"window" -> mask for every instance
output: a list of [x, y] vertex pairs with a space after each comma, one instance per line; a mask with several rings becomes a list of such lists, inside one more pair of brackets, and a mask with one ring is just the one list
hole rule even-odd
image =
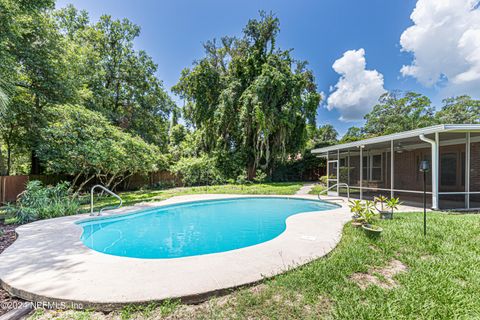
[[445, 154], [441, 154], [441, 185], [446, 186], [455, 186], [456, 184], [457, 162], [457, 154], [455, 153], [443, 153]]
[[381, 154], [379, 155], [375, 155], [371, 156], [371, 175], [370, 180], [378, 181], [382, 180], [382, 156]]
[[369, 180], [368, 167], [369, 169], [368, 160], [368, 156], [364, 156], [362, 160], [362, 170], [363, 180]]
[[374, 181], [381, 181], [383, 178], [382, 154], [376, 154], [372, 155], [364, 156], [362, 162], [363, 160], [363, 169], [362, 167], [363, 173], [363, 180]]

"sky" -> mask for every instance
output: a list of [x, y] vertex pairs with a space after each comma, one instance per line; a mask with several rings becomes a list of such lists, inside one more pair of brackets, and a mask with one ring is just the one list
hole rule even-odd
[[[145, 50], [158, 65], [158, 75], [167, 90], [177, 83], [182, 69], [191, 66], [194, 61], [204, 56], [202, 45], [205, 41], [228, 35], [241, 36], [243, 28], [249, 19], [258, 17], [259, 10], [273, 12], [280, 20], [280, 32], [277, 44], [281, 49], [293, 49], [293, 56], [300, 60], [307, 60], [316, 77], [316, 83], [324, 98], [317, 111], [317, 125], [332, 124], [341, 135], [352, 125], [363, 125], [363, 116], [369, 112], [381, 94], [391, 90], [411, 90], [427, 95], [438, 109], [443, 98], [456, 95], [467, 94], [480, 99], [480, 17], [479, 0], [298, 0], [294, 1], [280, 0], [161, 0], [59, 0], [56, 5], [58, 9], [70, 3], [89, 12], [92, 21], [97, 21], [102, 14], [108, 14], [115, 18], [127, 18], [141, 27], [141, 34], [135, 43], [136, 49]], [[172, 94], [173, 99], [182, 103]]]

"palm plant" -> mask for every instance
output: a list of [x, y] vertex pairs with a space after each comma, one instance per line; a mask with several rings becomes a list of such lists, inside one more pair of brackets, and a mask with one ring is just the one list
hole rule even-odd
[[362, 206], [361, 200], [350, 200], [349, 205], [349, 207], [352, 213], [353, 213], [353, 217], [354, 219], [358, 219], [361, 216]]
[[388, 200], [389, 199], [385, 196], [381, 195], [374, 197], [374, 201], [375, 205], [378, 203], [380, 203], [380, 210], [378, 211], [384, 211], [384, 205]]
[[388, 207], [391, 211], [392, 215], [393, 218], [393, 214], [394, 210], [398, 210], [399, 207], [402, 203], [399, 198], [390, 198], [386, 203], [387, 209]]
[[363, 203], [361, 212], [361, 216], [364, 220], [366, 224], [372, 224], [375, 216], [376, 210], [375, 203], [372, 201], [371, 201], [368, 200]]

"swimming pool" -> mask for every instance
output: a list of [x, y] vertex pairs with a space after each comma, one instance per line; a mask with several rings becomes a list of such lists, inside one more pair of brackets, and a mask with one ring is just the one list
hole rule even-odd
[[270, 197], [247, 197], [189, 202], [158, 207], [119, 217], [110, 217], [84, 221], [77, 223], [84, 229], [81, 238], [84, 245], [96, 251], [112, 255], [127, 257], [150, 259], [160, 259], [175, 258], [199, 255], [228, 251], [250, 246], [270, 240], [281, 234], [286, 229], [286, 219], [290, 216], [304, 212], [321, 211], [337, 208], [337, 205], [321, 201], [292, 198]]

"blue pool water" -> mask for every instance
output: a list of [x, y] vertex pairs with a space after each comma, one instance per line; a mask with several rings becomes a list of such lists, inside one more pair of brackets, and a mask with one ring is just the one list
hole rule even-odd
[[336, 205], [320, 201], [283, 198], [259, 198], [255, 197], [202, 201], [179, 204], [155, 208], [121, 217], [111, 217], [103, 219], [92, 220], [78, 223], [84, 228], [81, 239], [86, 246], [94, 250], [111, 255], [139, 258], [175, 258], [228, 251], [253, 245], [273, 239], [283, 232], [286, 227], [286, 220], [289, 216], [304, 212], [315, 211], [320, 211], [337, 208]]

